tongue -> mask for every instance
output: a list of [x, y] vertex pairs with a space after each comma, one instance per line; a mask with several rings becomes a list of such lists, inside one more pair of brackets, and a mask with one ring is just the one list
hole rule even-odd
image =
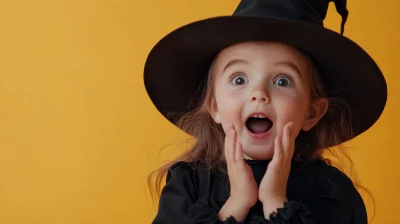
[[263, 133], [268, 131], [271, 127], [271, 123], [268, 119], [256, 118], [249, 118], [247, 122], [247, 127], [251, 132], [256, 133]]

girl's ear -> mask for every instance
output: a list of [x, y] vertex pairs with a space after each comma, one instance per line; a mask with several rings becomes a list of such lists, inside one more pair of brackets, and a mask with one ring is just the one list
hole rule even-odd
[[215, 98], [216, 97], [212, 97], [210, 101], [210, 104], [208, 108], [210, 114], [216, 123], [220, 124], [221, 123], [219, 114], [217, 104]]
[[313, 101], [309, 108], [309, 109], [307, 113], [305, 119], [303, 123], [302, 130], [307, 131], [308, 131], [316, 124], [317, 124], [320, 119], [324, 116], [327, 111], [329, 105], [328, 100], [327, 98], [320, 98], [318, 99]]

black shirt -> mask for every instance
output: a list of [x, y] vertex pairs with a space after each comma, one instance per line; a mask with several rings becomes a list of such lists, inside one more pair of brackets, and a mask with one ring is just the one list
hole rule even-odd
[[[325, 224], [367, 224], [367, 214], [363, 200], [350, 179], [338, 169], [320, 160], [315, 160], [307, 163], [292, 163], [292, 167], [287, 184], [287, 197], [289, 201], [284, 207], [277, 210], [277, 214], [270, 216], [268, 222], [264, 217], [262, 205], [260, 201], [250, 210], [244, 223], [287, 223], [312, 224], [316, 223]], [[218, 219], [218, 212], [229, 196], [229, 180], [226, 174], [205, 169], [198, 163], [179, 162], [171, 166], [168, 172], [165, 186], [162, 191], [158, 212], [152, 224], [159, 224], [204, 223], [208, 224], [215, 223], [237, 223], [233, 216], [223, 222]], [[258, 186], [266, 171], [269, 161], [245, 160], [251, 168]]]

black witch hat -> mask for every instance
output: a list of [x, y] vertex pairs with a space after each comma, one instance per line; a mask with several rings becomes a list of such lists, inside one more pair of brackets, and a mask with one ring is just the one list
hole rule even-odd
[[200, 100], [199, 87], [206, 77], [211, 62], [218, 52], [229, 46], [240, 42], [251, 41], [264, 41], [279, 42], [296, 47], [308, 53], [316, 61], [321, 77], [329, 91], [344, 99], [351, 109], [353, 131], [355, 135], [362, 133], [373, 125], [381, 115], [385, 106], [387, 97], [387, 88], [385, 80], [379, 68], [372, 58], [359, 46], [349, 39], [343, 36], [344, 27], [348, 14], [346, 6], [346, 0], [335, 0], [336, 9], [342, 15], [341, 34], [324, 28], [323, 24], [330, 0], [242, 0], [232, 16], [226, 16], [216, 17], [194, 22], [179, 28], [170, 33], [158, 42], [151, 51], [146, 62], [144, 72], [144, 84], [150, 98], [158, 110], [169, 120], [175, 124], [182, 114], [192, 110], [197, 106]]

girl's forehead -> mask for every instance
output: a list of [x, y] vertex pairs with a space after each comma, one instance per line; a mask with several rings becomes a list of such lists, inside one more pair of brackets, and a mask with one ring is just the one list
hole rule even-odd
[[256, 60], [279, 61], [290, 61], [297, 64], [301, 64], [307, 61], [307, 58], [298, 50], [294, 47], [284, 44], [276, 42], [256, 41], [252, 41], [250, 42], [244, 42], [232, 45], [225, 48], [217, 55], [216, 62], [218, 64], [223, 64], [227, 63], [232, 60], [239, 59], [249, 60], [249, 62]]

